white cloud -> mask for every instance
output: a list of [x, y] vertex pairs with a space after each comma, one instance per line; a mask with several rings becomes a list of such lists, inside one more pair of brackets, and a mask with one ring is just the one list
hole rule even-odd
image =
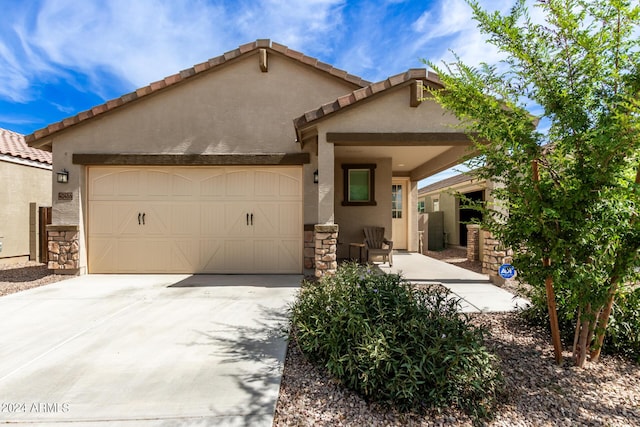
[[335, 29], [339, 27], [342, 22], [341, 10], [347, 0], [262, 0], [258, 1], [242, 0], [235, 3], [236, 16], [234, 18], [234, 25], [240, 33], [248, 37], [248, 41], [260, 38], [268, 38], [298, 50], [305, 52], [323, 50], [327, 48], [326, 37], [332, 37]]
[[[75, 83], [78, 90], [90, 91], [108, 99], [109, 88], [126, 86], [131, 89], [148, 84], [258, 38], [267, 38], [307, 52], [310, 44], [318, 51], [317, 45], [341, 23], [340, 10], [345, 0], [304, 0], [216, 1], [194, 0], [189, 2], [165, 0], [123, 0], [97, 1], [57, 0], [42, 3], [39, 10], [14, 10], [11, 31], [0, 32], [0, 96], [16, 102], [24, 102], [34, 97], [32, 85], [34, 81], [62, 78], [74, 85], [70, 71], [86, 76], [92, 87], [86, 87], [86, 83]], [[121, 80], [120, 84], [105, 80], [106, 76]]]
[[[454, 58], [452, 52], [458, 55], [464, 63], [471, 65], [477, 65], [482, 62], [495, 63], [504, 58], [495, 47], [486, 43], [486, 36], [481, 34], [473, 17], [472, 9], [462, 0], [440, 0], [433, 4], [431, 8], [427, 10], [412, 24], [412, 28], [417, 34], [416, 41], [412, 44], [412, 49], [417, 52], [423, 51], [423, 57], [437, 63], [442, 61], [452, 62]], [[504, 13], [513, 6], [514, 0], [487, 1], [482, 6], [490, 10], [499, 10]]]
[[45, 2], [39, 12], [36, 27], [29, 37], [29, 43], [43, 51], [51, 62], [83, 72], [91, 77], [98, 69], [107, 70], [137, 86], [142, 86], [212, 56], [211, 51], [218, 52], [221, 48], [216, 45], [215, 23], [223, 18], [220, 8], [211, 7], [201, 2], [186, 3], [182, 2], [156, 2], [149, 0], [111, 0], [107, 2], [96, 2], [86, 1], [79, 3], [74, 0], [58, 0], [54, 2]]

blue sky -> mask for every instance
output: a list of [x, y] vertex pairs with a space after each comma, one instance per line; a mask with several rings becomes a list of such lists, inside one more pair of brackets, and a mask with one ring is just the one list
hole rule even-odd
[[[495, 63], [501, 58], [495, 48], [486, 44], [472, 19], [470, 10], [463, 0], [82, 0], [0, 0], [4, 23], [0, 27], [0, 127], [26, 134], [68, 117], [259, 38], [268, 38], [371, 81], [377, 81], [411, 68], [424, 67], [422, 59], [451, 61], [453, 49], [467, 64]], [[483, 0], [485, 7], [506, 12], [512, 5], [514, 0]]]

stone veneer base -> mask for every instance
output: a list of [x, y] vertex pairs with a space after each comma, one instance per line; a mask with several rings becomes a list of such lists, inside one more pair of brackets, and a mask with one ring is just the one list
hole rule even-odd
[[79, 270], [79, 226], [75, 225], [47, 225], [47, 231], [48, 251], [49, 257], [48, 268], [58, 273], [64, 272], [64, 274], [76, 274]]

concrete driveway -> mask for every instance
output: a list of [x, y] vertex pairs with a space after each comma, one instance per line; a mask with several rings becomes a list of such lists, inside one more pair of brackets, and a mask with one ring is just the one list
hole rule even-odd
[[14, 422], [32, 425], [107, 425], [138, 426], [271, 425], [279, 388], [286, 347], [283, 329], [286, 325], [286, 307], [294, 300], [302, 276], [87, 275], [0, 298], [0, 405], [0, 424]]

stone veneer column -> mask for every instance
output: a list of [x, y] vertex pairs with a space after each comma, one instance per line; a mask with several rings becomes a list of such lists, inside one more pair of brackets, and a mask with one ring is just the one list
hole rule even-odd
[[498, 284], [503, 284], [505, 280], [499, 276], [498, 272], [500, 265], [512, 262], [513, 251], [510, 249], [506, 249], [499, 240], [495, 239], [493, 235], [488, 231], [483, 230], [484, 236], [483, 269], [482, 267], [483, 274], [489, 274], [491, 282]]
[[58, 273], [71, 274], [77, 274], [80, 266], [79, 257], [79, 226], [47, 225], [48, 254], [49, 254], [48, 268]]
[[315, 278], [321, 278], [327, 275], [335, 275], [337, 268], [337, 248], [338, 230], [339, 228], [337, 224], [318, 224], [314, 226], [315, 254]]
[[315, 229], [313, 224], [304, 224], [304, 252], [303, 256], [304, 264], [304, 269], [307, 270], [315, 269], [315, 236], [314, 229]]
[[467, 224], [467, 260], [472, 261], [478, 261], [480, 252], [479, 241], [480, 226], [477, 224]]

